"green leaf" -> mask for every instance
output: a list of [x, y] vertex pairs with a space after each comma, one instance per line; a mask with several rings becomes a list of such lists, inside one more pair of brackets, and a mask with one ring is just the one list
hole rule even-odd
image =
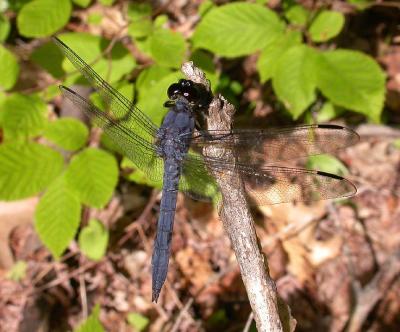
[[89, 24], [96, 25], [100, 25], [102, 21], [103, 17], [103, 15], [99, 13], [92, 13], [88, 15], [87, 21]]
[[65, 25], [69, 20], [71, 12], [71, 4], [70, 0], [33, 0], [22, 7], [17, 18], [17, 24], [20, 34], [26, 37], [41, 37], [50, 36]]
[[88, 225], [82, 229], [79, 235], [79, 245], [84, 255], [90, 259], [96, 261], [101, 260], [102, 257], [104, 257], [108, 243], [109, 237], [108, 231], [101, 222], [95, 219], [91, 219]]
[[309, 169], [319, 170], [330, 173], [340, 175], [345, 175], [349, 173], [345, 165], [341, 161], [331, 155], [323, 154], [320, 155], [316, 155], [308, 157], [307, 161], [306, 166]]
[[6, 49], [4, 46], [0, 45], [0, 61], [1, 65], [0, 74], [0, 88], [7, 90], [11, 89], [15, 84], [17, 80], [19, 73], [19, 65], [16, 58], [13, 53]]
[[157, 182], [150, 179], [146, 176], [144, 172], [137, 168], [133, 162], [128, 158], [124, 157], [121, 162], [121, 168], [123, 169], [132, 170], [127, 174], [126, 178], [130, 181], [135, 182], [135, 183], [145, 185], [159, 189], [163, 188], [162, 187], [162, 182]]
[[67, 180], [71, 188], [75, 190], [80, 199], [81, 202], [90, 206], [98, 208], [102, 208], [108, 202], [112, 195], [118, 179], [118, 170], [117, 163], [114, 156], [102, 150], [93, 148], [89, 148], [84, 150], [73, 158], [67, 170], [66, 174]]
[[74, 3], [79, 6], [83, 8], [87, 8], [91, 2], [91, 0], [72, 0], [73, 2]]
[[172, 72], [155, 83], [154, 85], [147, 89], [140, 88], [138, 95], [139, 95], [137, 106], [139, 109], [144, 110], [153, 122], [159, 125], [167, 111], [167, 109], [163, 107], [163, 103], [167, 98], [166, 92], [170, 84], [177, 81], [180, 78], [182, 78], [182, 74], [179, 72]]
[[373, 4], [374, 2], [374, 0], [347, 0], [347, 2], [353, 4], [357, 9], [362, 10], [367, 8]]
[[0, 15], [0, 42], [2, 42], [6, 40], [9, 34], [11, 26], [9, 21], [8, 18], [1, 14]]
[[127, 317], [127, 319], [128, 323], [138, 331], [142, 331], [146, 329], [146, 328], [150, 322], [149, 318], [138, 313], [129, 313]]
[[205, 0], [203, 1], [202, 1], [198, 9], [198, 12], [200, 16], [204, 16], [205, 15], [215, 6], [212, 0]]
[[116, 0], [99, 0], [100, 3], [106, 6], [111, 6], [114, 2]]
[[46, 119], [45, 115], [47, 111], [47, 105], [37, 96], [33, 95], [11, 94], [0, 107], [3, 111], [2, 124], [6, 141], [19, 138], [34, 137], [40, 134], [44, 128], [46, 123]]
[[140, 20], [144, 18], [151, 18], [152, 10], [152, 6], [148, 3], [129, 3], [128, 6], [127, 14], [129, 18], [131, 21], [135, 21]]
[[284, 53], [291, 47], [300, 44], [302, 37], [300, 32], [296, 31], [288, 31], [282, 38], [278, 38], [268, 45], [263, 49], [257, 62], [257, 68], [259, 72], [261, 78], [261, 82], [265, 82], [274, 76], [277, 64]]
[[217, 87], [218, 83], [218, 76], [213, 60], [213, 58], [211, 54], [202, 50], [195, 50], [191, 55], [191, 56], [190, 60], [194, 62], [195, 66], [199, 67], [206, 74], [206, 78], [210, 81], [211, 88], [214, 93]]
[[75, 194], [69, 187], [64, 175], [63, 175], [53, 182], [40, 200], [35, 213], [35, 229], [44, 245], [48, 248], [54, 257], [59, 258], [66, 249], [75, 236], [79, 226], [81, 214], [81, 206], [78, 198]]
[[316, 86], [315, 61], [316, 55], [313, 49], [304, 45], [299, 45], [291, 48], [282, 55], [276, 66], [274, 75], [272, 79], [274, 91], [293, 117], [293, 119], [297, 119], [316, 98], [315, 90]]
[[155, 85], [162, 79], [167, 76], [171, 73], [171, 69], [157, 65], [153, 65], [144, 69], [139, 75], [136, 81], [136, 84], [137, 90], [141, 91], [145, 91], [149, 89]]
[[105, 332], [105, 331], [99, 319], [100, 308], [97, 304], [93, 309], [91, 314], [86, 320], [86, 321], [81, 324], [78, 328], [73, 331], [75, 332]]
[[150, 18], [142, 18], [142, 19], [131, 22], [128, 27], [128, 35], [135, 39], [138, 38], [143, 38], [148, 36], [152, 34], [153, 30], [153, 24]]
[[[57, 47], [54, 43], [50, 42], [45, 44], [44, 44], [38, 48], [34, 50], [34, 51], [31, 55], [31, 59], [37, 64], [50, 73], [53, 77], [57, 78], [61, 78], [65, 73], [62, 67], [63, 56]], [[51, 59], [51, 61], [48, 60]]]
[[344, 25], [345, 19], [343, 14], [339, 12], [334, 11], [330, 11], [324, 10], [326, 11], [321, 11], [318, 15], [313, 21], [309, 29], [311, 39], [315, 42], [323, 42], [328, 40], [338, 35], [342, 29]]
[[13, 143], [0, 144], [0, 199], [8, 201], [26, 198], [34, 195], [44, 190], [61, 172], [63, 165], [63, 159], [61, 155], [52, 149], [36, 143], [19, 144]]
[[151, 36], [150, 49], [152, 56], [156, 62], [160, 65], [175, 68], [179, 68], [181, 65], [183, 63], [186, 51], [186, 47], [185, 40], [181, 34], [170, 30], [164, 29], [157, 29]]
[[376, 62], [370, 57], [360, 52], [347, 50], [336, 50], [323, 53], [317, 57], [317, 84], [323, 95], [327, 97], [332, 103], [363, 114], [372, 121], [379, 122], [383, 106], [385, 91], [385, 74]]
[[300, 5], [293, 5], [288, 8], [285, 12], [285, 16], [291, 24], [302, 27], [306, 26], [310, 16], [310, 12], [307, 9]]
[[325, 102], [323, 106], [319, 111], [317, 114], [317, 122], [320, 123], [328, 122], [333, 119], [336, 118], [341, 115], [344, 111], [344, 109], [329, 102]]
[[24, 261], [19, 260], [19, 261], [16, 262], [7, 273], [6, 276], [9, 279], [15, 281], [20, 281], [25, 278], [26, 274], [27, 267], [27, 263]]
[[64, 149], [70, 151], [74, 151], [79, 149], [84, 146], [87, 140], [89, 132], [86, 126], [81, 122], [73, 118], [62, 118], [48, 124], [45, 131], [44, 136], [48, 139]]
[[400, 149], [400, 139], [397, 139], [392, 142], [392, 143], [395, 148]]
[[192, 38], [195, 48], [204, 48], [213, 52], [221, 56], [232, 57], [236, 57], [250, 54], [258, 50], [263, 48], [275, 39], [281, 37], [284, 31], [285, 26], [276, 13], [261, 5], [238, 2], [211, 9], [197, 27]]
[[[134, 59], [125, 47], [120, 43], [116, 43], [112, 49], [110, 58], [101, 56], [103, 51], [105, 50], [109, 43], [108, 41], [103, 38], [85, 33], [66, 33], [58, 36], [61, 40], [77, 53], [84, 61], [91, 65], [98, 74], [108, 82], [113, 83], [119, 80], [124, 75], [130, 72], [136, 67], [136, 63]], [[87, 80], [80, 78], [80, 75], [72, 75], [64, 84], [69, 85], [76, 83], [83, 83], [88, 84]], [[67, 58], [63, 63], [63, 67], [66, 72], [76, 72], [75, 68]]]

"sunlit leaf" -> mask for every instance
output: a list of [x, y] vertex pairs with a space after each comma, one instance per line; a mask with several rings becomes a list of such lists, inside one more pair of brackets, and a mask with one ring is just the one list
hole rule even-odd
[[81, 202], [90, 206], [101, 208], [108, 202], [112, 195], [118, 180], [118, 170], [117, 163], [114, 156], [102, 150], [93, 148], [88, 148], [73, 157], [65, 175], [71, 188], [75, 190]]
[[88, 136], [88, 130], [86, 126], [81, 122], [73, 118], [61, 118], [57, 120], [48, 124], [44, 133], [44, 136], [51, 141], [55, 143], [66, 150], [73, 151], [80, 149], [86, 143]]
[[284, 53], [291, 47], [300, 44], [302, 36], [300, 32], [296, 31], [289, 31], [284, 35], [266, 46], [262, 51], [257, 62], [257, 68], [259, 72], [262, 83], [268, 80], [274, 76], [277, 64]]
[[338, 35], [342, 29], [344, 25], [345, 19], [343, 14], [339, 12], [324, 10], [326, 11], [321, 11], [313, 21], [309, 29], [309, 33], [313, 41], [318, 42], [323, 42], [328, 40]]
[[91, 259], [96, 261], [101, 259], [105, 254], [108, 243], [109, 235], [108, 231], [100, 221], [93, 219], [91, 219], [86, 227], [81, 230], [79, 236], [79, 246], [82, 251], [84, 255]]
[[316, 98], [315, 90], [316, 86], [315, 59], [316, 58], [315, 51], [311, 48], [304, 45], [294, 46], [282, 55], [276, 66], [273, 78], [272, 79], [274, 90], [279, 98], [284, 104], [294, 119], [297, 119]]
[[275, 39], [281, 36], [284, 31], [284, 23], [281, 21], [276, 13], [263, 6], [256, 4], [237, 2], [214, 8], [208, 12], [196, 28], [195, 32], [192, 39], [195, 48], [204, 48], [213, 52], [221, 56], [232, 57], [236, 57], [250, 54], [263, 48]]
[[41, 199], [36, 209], [35, 216], [35, 227], [36, 231], [44, 245], [50, 250], [54, 257], [59, 258], [74, 238], [79, 226], [81, 211], [81, 205], [78, 198], [68, 185], [63, 175], [53, 182]]
[[360, 52], [345, 50], [335, 50], [323, 53], [317, 57], [317, 66], [316, 70], [318, 87], [321, 91], [329, 100], [335, 104], [363, 114], [371, 120], [375, 122], [379, 122], [383, 106], [385, 91], [385, 74], [376, 62], [370, 57]]
[[99, 319], [100, 308], [97, 304], [93, 309], [91, 314], [78, 328], [73, 331], [75, 332], [105, 332], [105, 331]]
[[0, 145], [0, 200], [16, 200], [26, 198], [34, 195], [44, 190], [61, 172], [63, 165], [63, 159], [61, 155], [52, 149], [36, 143], [28, 143], [24, 144], [18, 143], [9, 143]]
[[156, 29], [151, 36], [150, 49], [152, 56], [156, 62], [160, 65], [174, 68], [178, 68], [182, 65], [186, 51], [186, 47], [185, 40], [182, 35], [178, 33], [171, 30], [163, 29]]
[[17, 24], [20, 34], [26, 37], [40, 37], [49, 36], [64, 26], [69, 20], [72, 8], [70, 0], [34, 0], [24, 5], [18, 14], [17, 19]]
[[4, 46], [0, 45], [0, 64], [1, 62], [0, 71], [0, 88], [7, 90], [12, 88], [15, 84], [17, 80], [19, 73], [19, 66], [16, 58], [13, 53], [6, 49]]

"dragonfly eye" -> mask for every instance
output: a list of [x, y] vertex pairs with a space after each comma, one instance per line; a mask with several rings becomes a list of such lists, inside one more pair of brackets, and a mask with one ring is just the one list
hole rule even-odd
[[182, 79], [177, 83], [175, 83], [171, 85], [168, 89], [167, 93], [169, 98], [173, 100], [177, 98], [178, 96], [182, 96], [186, 98], [189, 102], [193, 102], [193, 103], [197, 102], [199, 98], [199, 94], [197, 90], [192, 81], [183, 79]]

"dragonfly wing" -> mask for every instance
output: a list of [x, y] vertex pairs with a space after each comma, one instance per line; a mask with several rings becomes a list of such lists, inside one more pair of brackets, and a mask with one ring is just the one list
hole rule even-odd
[[152, 180], [158, 182], [162, 181], [163, 171], [163, 161], [157, 154], [154, 145], [132, 132], [130, 127], [126, 126], [126, 123], [115, 119], [109, 114], [100, 110], [90, 102], [72, 90], [62, 86], [60, 88], [64, 96], [70, 100], [94, 122], [97, 126], [101, 127], [104, 131], [114, 142], [128, 158]]
[[132, 131], [144, 138], [149, 140], [154, 135], [157, 130], [157, 126], [141, 111], [130, 101], [120, 93], [112, 87], [104, 80], [82, 59], [71, 49], [59, 39], [55, 37], [52, 38], [54, 42], [79, 71], [88, 81], [99, 92], [108, 108], [121, 120], [125, 121]]
[[183, 163], [182, 168], [182, 173], [180, 179], [179, 186], [179, 190], [183, 192], [190, 197], [197, 200], [209, 201], [215, 197], [218, 192], [218, 188], [214, 178], [211, 176], [203, 159], [202, 156], [191, 153], [189, 153], [186, 157]]
[[219, 146], [234, 150], [235, 155], [239, 163], [257, 165], [263, 165], [275, 161], [281, 161], [288, 160], [325, 153], [331, 153], [348, 146], [355, 144], [359, 139], [358, 134], [351, 129], [341, 126], [340, 125], [307, 125], [275, 129], [257, 130], [208, 131], [198, 133], [192, 140], [191, 147], [197, 151], [206, 146], [210, 145]]
[[[257, 168], [248, 166], [241, 164], [231, 165], [232, 173], [240, 176], [244, 184], [245, 188], [251, 199], [257, 205], [267, 205], [292, 202], [308, 202], [329, 199], [349, 197], [356, 193], [356, 188], [350, 181], [340, 176], [324, 172], [304, 169], [273, 166], [268, 166]], [[227, 164], [220, 161], [211, 161], [210, 164], [216, 176], [223, 176], [227, 171]]]

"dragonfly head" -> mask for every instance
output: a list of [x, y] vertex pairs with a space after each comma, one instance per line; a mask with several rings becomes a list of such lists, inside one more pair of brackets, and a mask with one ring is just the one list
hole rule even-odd
[[210, 94], [202, 84], [194, 83], [193, 81], [184, 79], [180, 79], [177, 83], [174, 83], [169, 86], [167, 93], [169, 100], [163, 105], [167, 107], [173, 106], [175, 102], [179, 97], [183, 97], [190, 103], [192, 107], [199, 109], [204, 109], [208, 108], [211, 98]]

